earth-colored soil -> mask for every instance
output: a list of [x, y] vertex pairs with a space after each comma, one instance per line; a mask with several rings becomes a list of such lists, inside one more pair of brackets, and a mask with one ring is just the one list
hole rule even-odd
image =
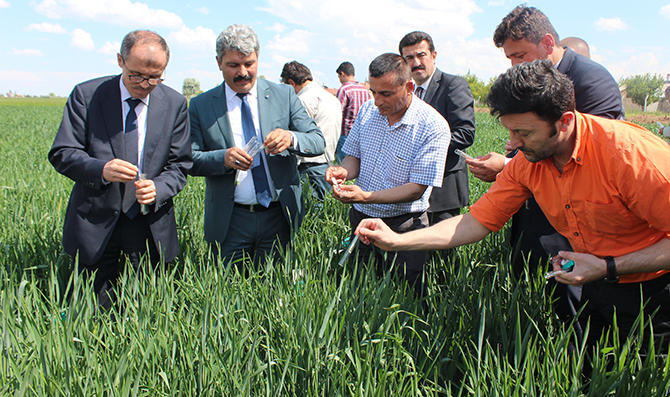
[[670, 116], [661, 116], [642, 114], [637, 114], [639, 115], [628, 116], [625, 118], [627, 122], [628, 121], [637, 123], [641, 124], [648, 123], [653, 123], [660, 122], [667, 126], [670, 122]]

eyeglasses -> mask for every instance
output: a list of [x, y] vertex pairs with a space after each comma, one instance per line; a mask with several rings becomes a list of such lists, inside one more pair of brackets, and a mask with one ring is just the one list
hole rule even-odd
[[138, 84], [144, 83], [142, 82], [147, 81], [149, 85], [154, 86], [158, 85], [164, 81], [164, 79], [158, 78], [147, 78], [137, 75], [128, 75], [128, 79], [133, 83]]
[[[164, 81], [164, 79], [158, 78], [146, 78], [139, 75], [132, 75], [128, 74], [128, 78], [132, 83], [139, 84], [144, 83], [142, 82], [147, 81], [149, 85], [154, 86], [158, 85]], [[125, 60], [122, 59], [122, 61], [125, 68]]]

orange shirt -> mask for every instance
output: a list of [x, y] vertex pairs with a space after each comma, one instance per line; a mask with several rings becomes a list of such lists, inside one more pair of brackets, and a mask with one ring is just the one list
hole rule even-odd
[[[521, 152], [507, 164], [487, 193], [470, 208], [471, 215], [492, 231], [498, 231], [532, 194], [554, 228], [569, 240], [575, 252], [588, 253], [602, 258], [608, 255], [616, 257], [646, 248], [665, 238], [670, 238], [670, 145], [640, 126], [622, 121], [610, 120], [577, 112], [575, 121], [576, 129], [576, 143], [571, 158], [560, 173], [549, 158], [532, 164]], [[625, 283], [647, 281], [669, 272], [667, 271], [621, 275], [620, 280]]]

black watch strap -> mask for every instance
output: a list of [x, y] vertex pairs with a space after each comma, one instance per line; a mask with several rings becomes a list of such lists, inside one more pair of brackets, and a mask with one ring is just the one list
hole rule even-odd
[[607, 283], [612, 283], [610, 284], [618, 283], [620, 279], [617, 275], [616, 268], [616, 264], [614, 258], [611, 256], [607, 256], [603, 258], [606, 262], [607, 266], [607, 276], [604, 281]]

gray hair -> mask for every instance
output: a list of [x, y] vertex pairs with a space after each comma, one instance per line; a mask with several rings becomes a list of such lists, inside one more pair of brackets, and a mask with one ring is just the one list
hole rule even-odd
[[234, 51], [239, 52], [247, 56], [254, 52], [258, 56], [260, 52], [260, 45], [256, 34], [252, 28], [248, 26], [239, 24], [235, 24], [230, 26], [219, 35], [216, 42], [216, 52], [219, 59], [228, 51]]

